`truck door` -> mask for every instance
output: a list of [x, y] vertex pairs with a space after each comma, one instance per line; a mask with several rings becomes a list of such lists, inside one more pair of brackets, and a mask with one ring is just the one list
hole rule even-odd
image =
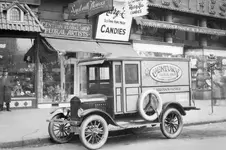
[[141, 83], [140, 78], [141, 80], [140, 73], [140, 61], [124, 61], [123, 64], [123, 105], [124, 113], [133, 113], [137, 111], [137, 101], [139, 97], [140, 89], [140, 85]]
[[113, 62], [113, 80], [114, 84], [113, 82], [114, 87], [113, 85], [114, 91], [113, 89], [114, 93], [114, 112], [115, 114], [119, 114], [123, 113], [123, 103], [122, 98], [123, 100], [122, 85], [122, 67], [121, 62]]

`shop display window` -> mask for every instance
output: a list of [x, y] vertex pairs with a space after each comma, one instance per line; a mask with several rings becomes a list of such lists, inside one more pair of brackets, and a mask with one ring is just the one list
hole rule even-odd
[[1, 44], [0, 51], [0, 70], [2, 71], [3, 68], [7, 68], [11, 82], [12, 87], [11, 94], [12, 98], [35, 97], [35, 64], [31, 63], [26, 63], [24, 60], [24, 56], [26, 53], [31, 47], [33, 43], [33, 39], [29, 39], [25, 38], [24, 39], [12, 38], [0, 38], [0, 46]]
[[61, 91], [60, 68], [60, 62], [56, 61], [52, 61], [54, 62], [43, 63], [43, 96], [44, 102], [60, 102], [61, 100]]
[[[209, 55], [209, 50], [204, 50], [202, 51], [198, 50], [202, 53], [198, 53], [196, 49], [196, 54], [193, 50], [193, 55], [186, 55], [186, 57], [190, 59], [192, 69], [191, 70], [192, 84], [192, 88], [194, 96], [193, 95], [194, 99], [199, 99], [204, 96], [208, 94], [206, 93], [209, 92], [210, 97], [209, 95], [208, 99], [216, 99], [220, 100], [226, 98], [225, 89], [226, 91], [226, 62], [225, 64], [226, 57], [221, 56], [211, 55], [215, 56], [215, 62], [212, 68], [212, 70], [209, 66], [209, 59], [210, 53]], [[219, 52], [220, 51], [216, 51], [215, 53]], [[212, 92], [212, 98], [211, 95], [211, 90]], [[199, 96], [202, 95], [204, 95], [203, 96]], [[213, 50], [212, 53], [214, 52]], [[212, 79], [211, 77], [212, 74]]]

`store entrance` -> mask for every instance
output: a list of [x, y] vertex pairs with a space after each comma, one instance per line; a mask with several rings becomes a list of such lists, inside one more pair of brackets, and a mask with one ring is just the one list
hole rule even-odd
[[71, 58], [67, 60], [63, 63], [63, 65], [61, 79], [61, 85], [63, 88], [63, 99], [65, 102], [69, 102], [72, 97], [76, 95], [78, 95], [78, 81], [77, 76], [78, 78], [78, 72], [77, 63], [76, 59], [72, 58]]

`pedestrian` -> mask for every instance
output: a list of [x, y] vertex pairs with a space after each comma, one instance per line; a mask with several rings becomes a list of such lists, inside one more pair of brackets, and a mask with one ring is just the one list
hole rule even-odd
[[1, 79], [0, 80], [0, 111], [4, 110], [3, 109], [3, 105], [5, 102], [6, 106], [6, 110], [8, 111], [12, 111], [10, 109], [11, 95], [11, 91], [12, 85], [11, 87], [10, 77], [8, 75], [8, 71], [5, 67], [3, 70], [3, 74]]

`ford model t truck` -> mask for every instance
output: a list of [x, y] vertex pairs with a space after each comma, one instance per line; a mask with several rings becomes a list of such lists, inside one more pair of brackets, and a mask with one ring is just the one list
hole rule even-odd
[[119, 58], [115, 59], [111, 58], [104, 58], [102, 59], [84, 60], [79, 62], [79, 65], [85, 65], [87, 69], [87, 95], [79, 97], [76, 96], [71, 99], [70, 104], [70, 108], [62, 108], [49, 122], [49, 132], [50, 136], [55, 142], [62, 143], [68, 142], [74, 134], [79, 134], [80, 139], [84, 146], [89, 149], [97, 149], [103, 146], [108, 139], [109, 125], [116, 126], [122, 128], [131, 128], [143, 126], [152, 126], [159, 125], [163, 135], [167, 138], [175, 138], [179, 136], [183, 127], [183, 120], [182, 116], [185, 116], [187, 110], [196, 109], [191, 100], [191, 82], [189, 60], [182, 58]]

